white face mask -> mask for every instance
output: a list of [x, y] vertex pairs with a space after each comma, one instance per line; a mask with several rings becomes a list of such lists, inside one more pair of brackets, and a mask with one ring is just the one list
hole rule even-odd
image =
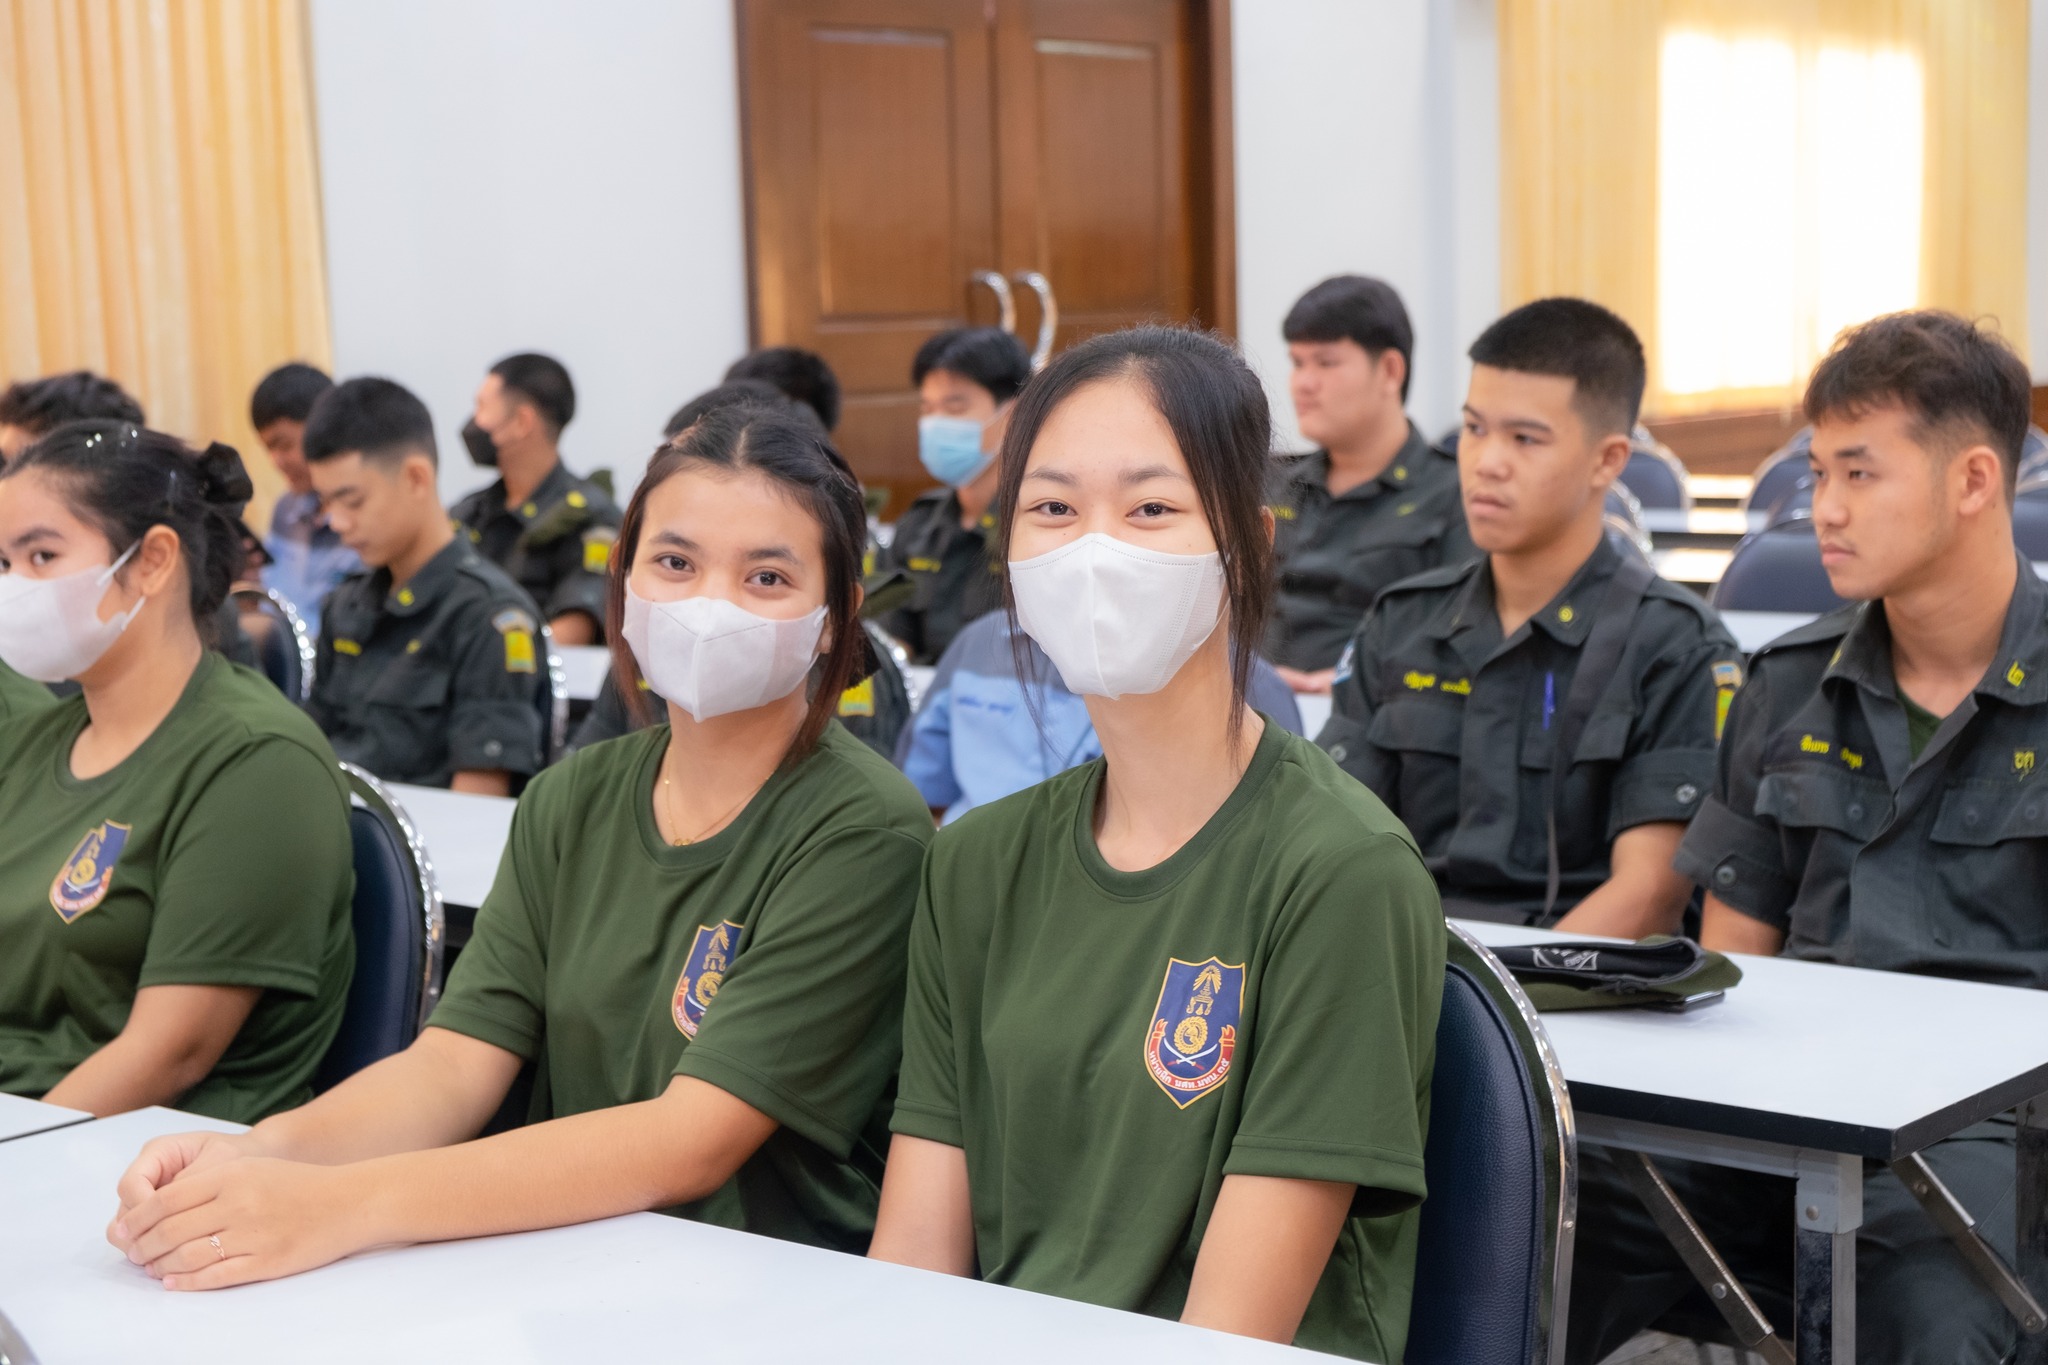
[[139, 598], [131, 608], [103, 622], [98, 615], [99, 606], [116, 572], [136, 551], [133, 545], [105, 569], [87, 569], [50, 579], [34, 579], [15, 572], [0, 577], [0, 661], [24, 677], [46, 684], [73, 679], [92, 667], [104, 655], [144, 605], [146, 598]]
[[1161, 690], [1218, 626], [1226, 593], [1221, 554], [1177, 555], [1138, 547], [1101, 533], [1090, 533], [1053, 551], [1008, 566], [1021, 626], [1052, 660], [1071, 692], [1112, 698]]
[[802, 685], [816, 659], [826, 613], [822, 606], [803, 616], [787, 620], [762, 617], [722, 598], [703, 596], [657, 603], [641, 597], [627, 586], [622, 632], [651, 690], [700, 721], [749, 709], [786, 697]]

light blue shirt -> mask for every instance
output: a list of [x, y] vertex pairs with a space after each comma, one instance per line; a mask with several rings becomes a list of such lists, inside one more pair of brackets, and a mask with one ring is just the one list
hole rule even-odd
[[[897, 762], [933, 810], [942, 810], [947, 824], [974, 807], [1004, 798], [1102, 754], [1083, 700], [1066, 688], [1045, 654], [1029, 641], [1028, 683], [1017, 674], [1006, 612], [999, 610], [980, 617], [960, 631], [943, 654], [915, 716], [898, 741]], [[1256, 659], [1248, 687], [1250, 704], [1290, 731], [1300, 733], [1303, 725], [1293, 695], [1268, 663]]]
[[285, 493], [274, 506], [270, 532], [263, 545], [273, 561], [263, 569], [262, 583], [291, 602], [312, 637], [318, 638], [322, 603], [343, 578], [361, 568], [357, 555], [346, 547], [321, 516], [317, 493]]

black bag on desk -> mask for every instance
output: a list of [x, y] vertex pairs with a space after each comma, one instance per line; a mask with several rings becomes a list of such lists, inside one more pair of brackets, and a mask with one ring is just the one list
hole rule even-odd
[[1697, 996], [1723, 991], [1739, 983], [1742, 970], [1725, 956], [1705, 950], [1691, 939], [1658, 935], [1633, 943], [1572, 941], [1491, 949], [1518, 980], [1539, 1011], [1679, 1005]]

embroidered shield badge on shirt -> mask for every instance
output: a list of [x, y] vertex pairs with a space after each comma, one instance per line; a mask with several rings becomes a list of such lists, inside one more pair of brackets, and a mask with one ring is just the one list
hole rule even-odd
[[1199, 963], [1170, 958], [1146, 1039], [1144, 1060], [1153, 1079], [1175, 1104], [1184, 1109], [1227, 1079], [1236, 1045], [1242, 1005], [1244, 964], [1228, 965], [1213, 957]]
[[108, 820], [93, 827], [76, 846], [53, 882], [50, 891], [50, 903], [67, 925], [99, 905], [108, 893], [116, 864], [132, 826]]
[[695, 1038], [703, 1017], [719, 990], [743, 926], [730, 921], [722, 921], [719, 925], [699, 927], [672, 997], [672, 1018], [685, 1037]]

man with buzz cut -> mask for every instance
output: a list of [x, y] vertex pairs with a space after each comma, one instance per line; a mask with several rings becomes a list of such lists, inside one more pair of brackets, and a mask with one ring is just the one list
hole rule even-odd
[[499, 479], [456, 503], [449, 513], [459, 530], [489, 560], [505, 570], [538, 604], [558, 643], [575, 646], [603, 643], [606, 575], [622, 515], [609, 494], [595, 482], [577, 476], [561, 461], [560, 436], [576, 412], [576, 393], [567, 369], [550, 355], [519, 352], [493, 364], [476, 393], [473, 414], [461, 433], [473, 463], [499, 471]]
[[324, 612], [309, 712], [327, 734], [338, 756], [389, 780], [504, 796], [543, 765], [545, 685], [537, 641], [538, 617], [532, 598], [453, 529], [438, 500], [436, 447], [429, 410], [413, 393], [385, 378], [358, 378], [329, 390], [314, 403], [303, 434], [304, 456], [328, 522], [365, 566], [333, 591]]
[[1714, 613], [1695, 596], [1658, 578], [1640, 554], [1605, 535], [1604, 496], [1625, 465], [1646, 375], [1642, 347], [1623, 319], [1584, 299], [1547, 298], [1506, 313], [1476, 339], [1456, 461], [1466, 524], [1483, 557], [1409, 578], [1384, 590], [1336, 669], [1332, 716], [1318, 741], [1340, 765], [1371, 788], [1410, 829], [1438, 881], [1447, 914], [1631, 938], [1677, 930], [1691, 887], [1670, 862], [1712, 778], [1718, 722], [1741, 678], [1739, 650]]
[[[1678, 854], [1677, 867], [1706, 892], [1702, 940], [1709, 948], [2040, 989], [2048, 985], [2048, 786], [2048, 591], [2014, 546], [2011, 498], [2029, 419], [2030, 375], [2013, 350], [1993, 333], [1951, 314], [1923, 310], [1880, 317], [1846, 333], [1813, 373], [1803, 402], [1812, 433], [1813, 525], [1832, 588], [1853, 603], [1765, 646], [1731, 711], [1712, 787]], [[1867, 1169], [1857, 1250], [1857, 1359], [1948, 1365], [2011, 1359], [2017, 1324], [1892, 1173]], [[1572, 1359], [1592, 1363], [1668, 1310], [1711, 1324], [1712, 1308], [1636, 1202], [1617, 1189], [1583, 1200], [1572, 1314]], [[1790, 1327], [1792, 1181], [1667, 1161], [1664, 1173], [1781, 1332]], [[2015, 1135], [2011, 1116], [1973, 1126], [1921, 1153], [2009, 1266], [2014, 1257]]]

